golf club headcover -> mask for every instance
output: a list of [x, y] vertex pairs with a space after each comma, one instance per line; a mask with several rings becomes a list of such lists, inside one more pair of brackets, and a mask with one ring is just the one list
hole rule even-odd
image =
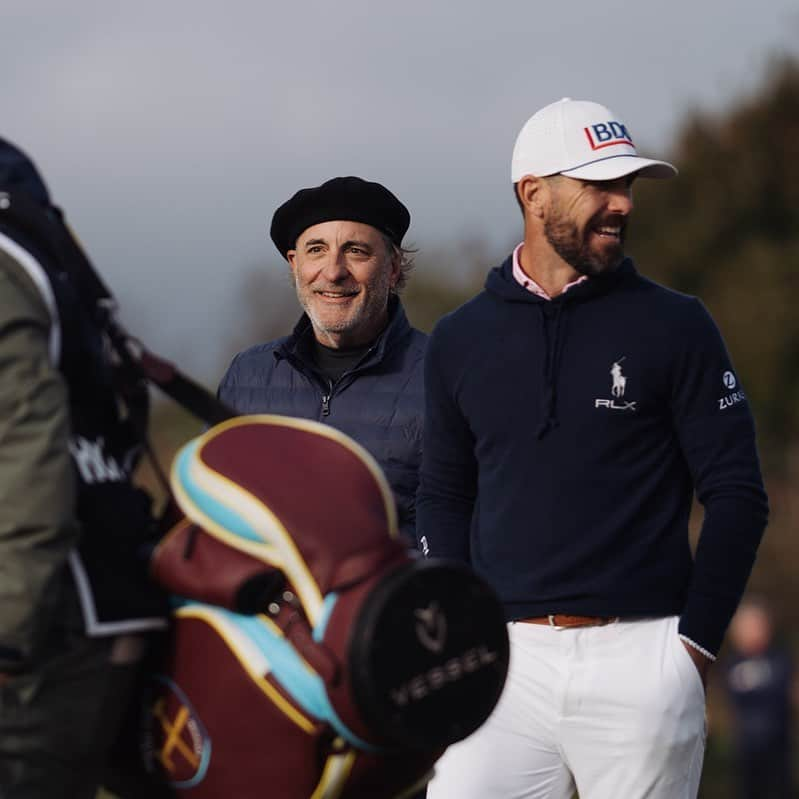
[[191, 797], [263, 797], [265, 789], [282, 799], [392, 799], [411, 794], [428, 780], [435, 762], [448, 745], [469, 735], [489, 716], [503, 688], [508, 662], [508, 643], [502, 608], [490, 588], [463, 564], [417, 558], [399, 539], [392, 492], [376, 462], [360, 445], [331, 427], [304, 420], [264, 415], [237, 417], [212, 428], [179, 451], [171, 471], [174, 496], [186, 516], [163, 540], [152, 557], [154, 578], [176, 596], [169, 655], [162, 674], [155, 675], [145, 751], [151, 764], [177, 789]]

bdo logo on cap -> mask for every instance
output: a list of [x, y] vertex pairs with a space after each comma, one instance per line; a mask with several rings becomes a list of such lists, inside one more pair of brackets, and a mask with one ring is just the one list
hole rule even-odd
[[583, 128], [592, 150], [596, 150], [611, 146], [622, 145], [635, 146], [626, 127], [623, 123], [611, 120], [603, 123], [599, 123]]

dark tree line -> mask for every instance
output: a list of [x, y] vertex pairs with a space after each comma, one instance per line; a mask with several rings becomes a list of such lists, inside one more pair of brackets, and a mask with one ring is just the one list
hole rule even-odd
[[631, 226], [629, 249], [653, 277], [677, 289], [701, 296], [723, 331], [743, 383], [755, 409], [762, 448], [770, 467], [784, 472], [799, 435], [799, 315], [795, 310], [799, 285], [799, 61], [785, 60], [775, 66], [761, 90], [724, 114], [714, 117], [695, 112], [685, 122], [671, 158], [680, 168], [680, 178], [655, 187], [642, 182], [636, 189], [635, 223]]

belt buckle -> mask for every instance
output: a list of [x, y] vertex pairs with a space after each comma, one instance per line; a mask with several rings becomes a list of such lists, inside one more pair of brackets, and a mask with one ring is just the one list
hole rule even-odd
[[548, 617], [549, 624], [552, 629], [561, 631], [569, 628], [555, 624], [555, 616], [558, 614], [548, 614], [547, 619]]

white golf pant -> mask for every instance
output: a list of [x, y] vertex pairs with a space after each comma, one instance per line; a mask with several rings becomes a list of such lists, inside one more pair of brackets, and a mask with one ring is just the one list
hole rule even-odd
[[705, 694], [698, 672], [678, 635], [676, 617], [616, 622], [605, 626], [557, 630], [545, 625], [510, 623], [510, 669], [503, 695], [488, 721], [467, 739], [450, 747], [436, 765], [436, 774], [428, 789], [428, 799], [570, 799], [577, 790], [581, 799], [695, 799], [698, 790], [705, 744]]

